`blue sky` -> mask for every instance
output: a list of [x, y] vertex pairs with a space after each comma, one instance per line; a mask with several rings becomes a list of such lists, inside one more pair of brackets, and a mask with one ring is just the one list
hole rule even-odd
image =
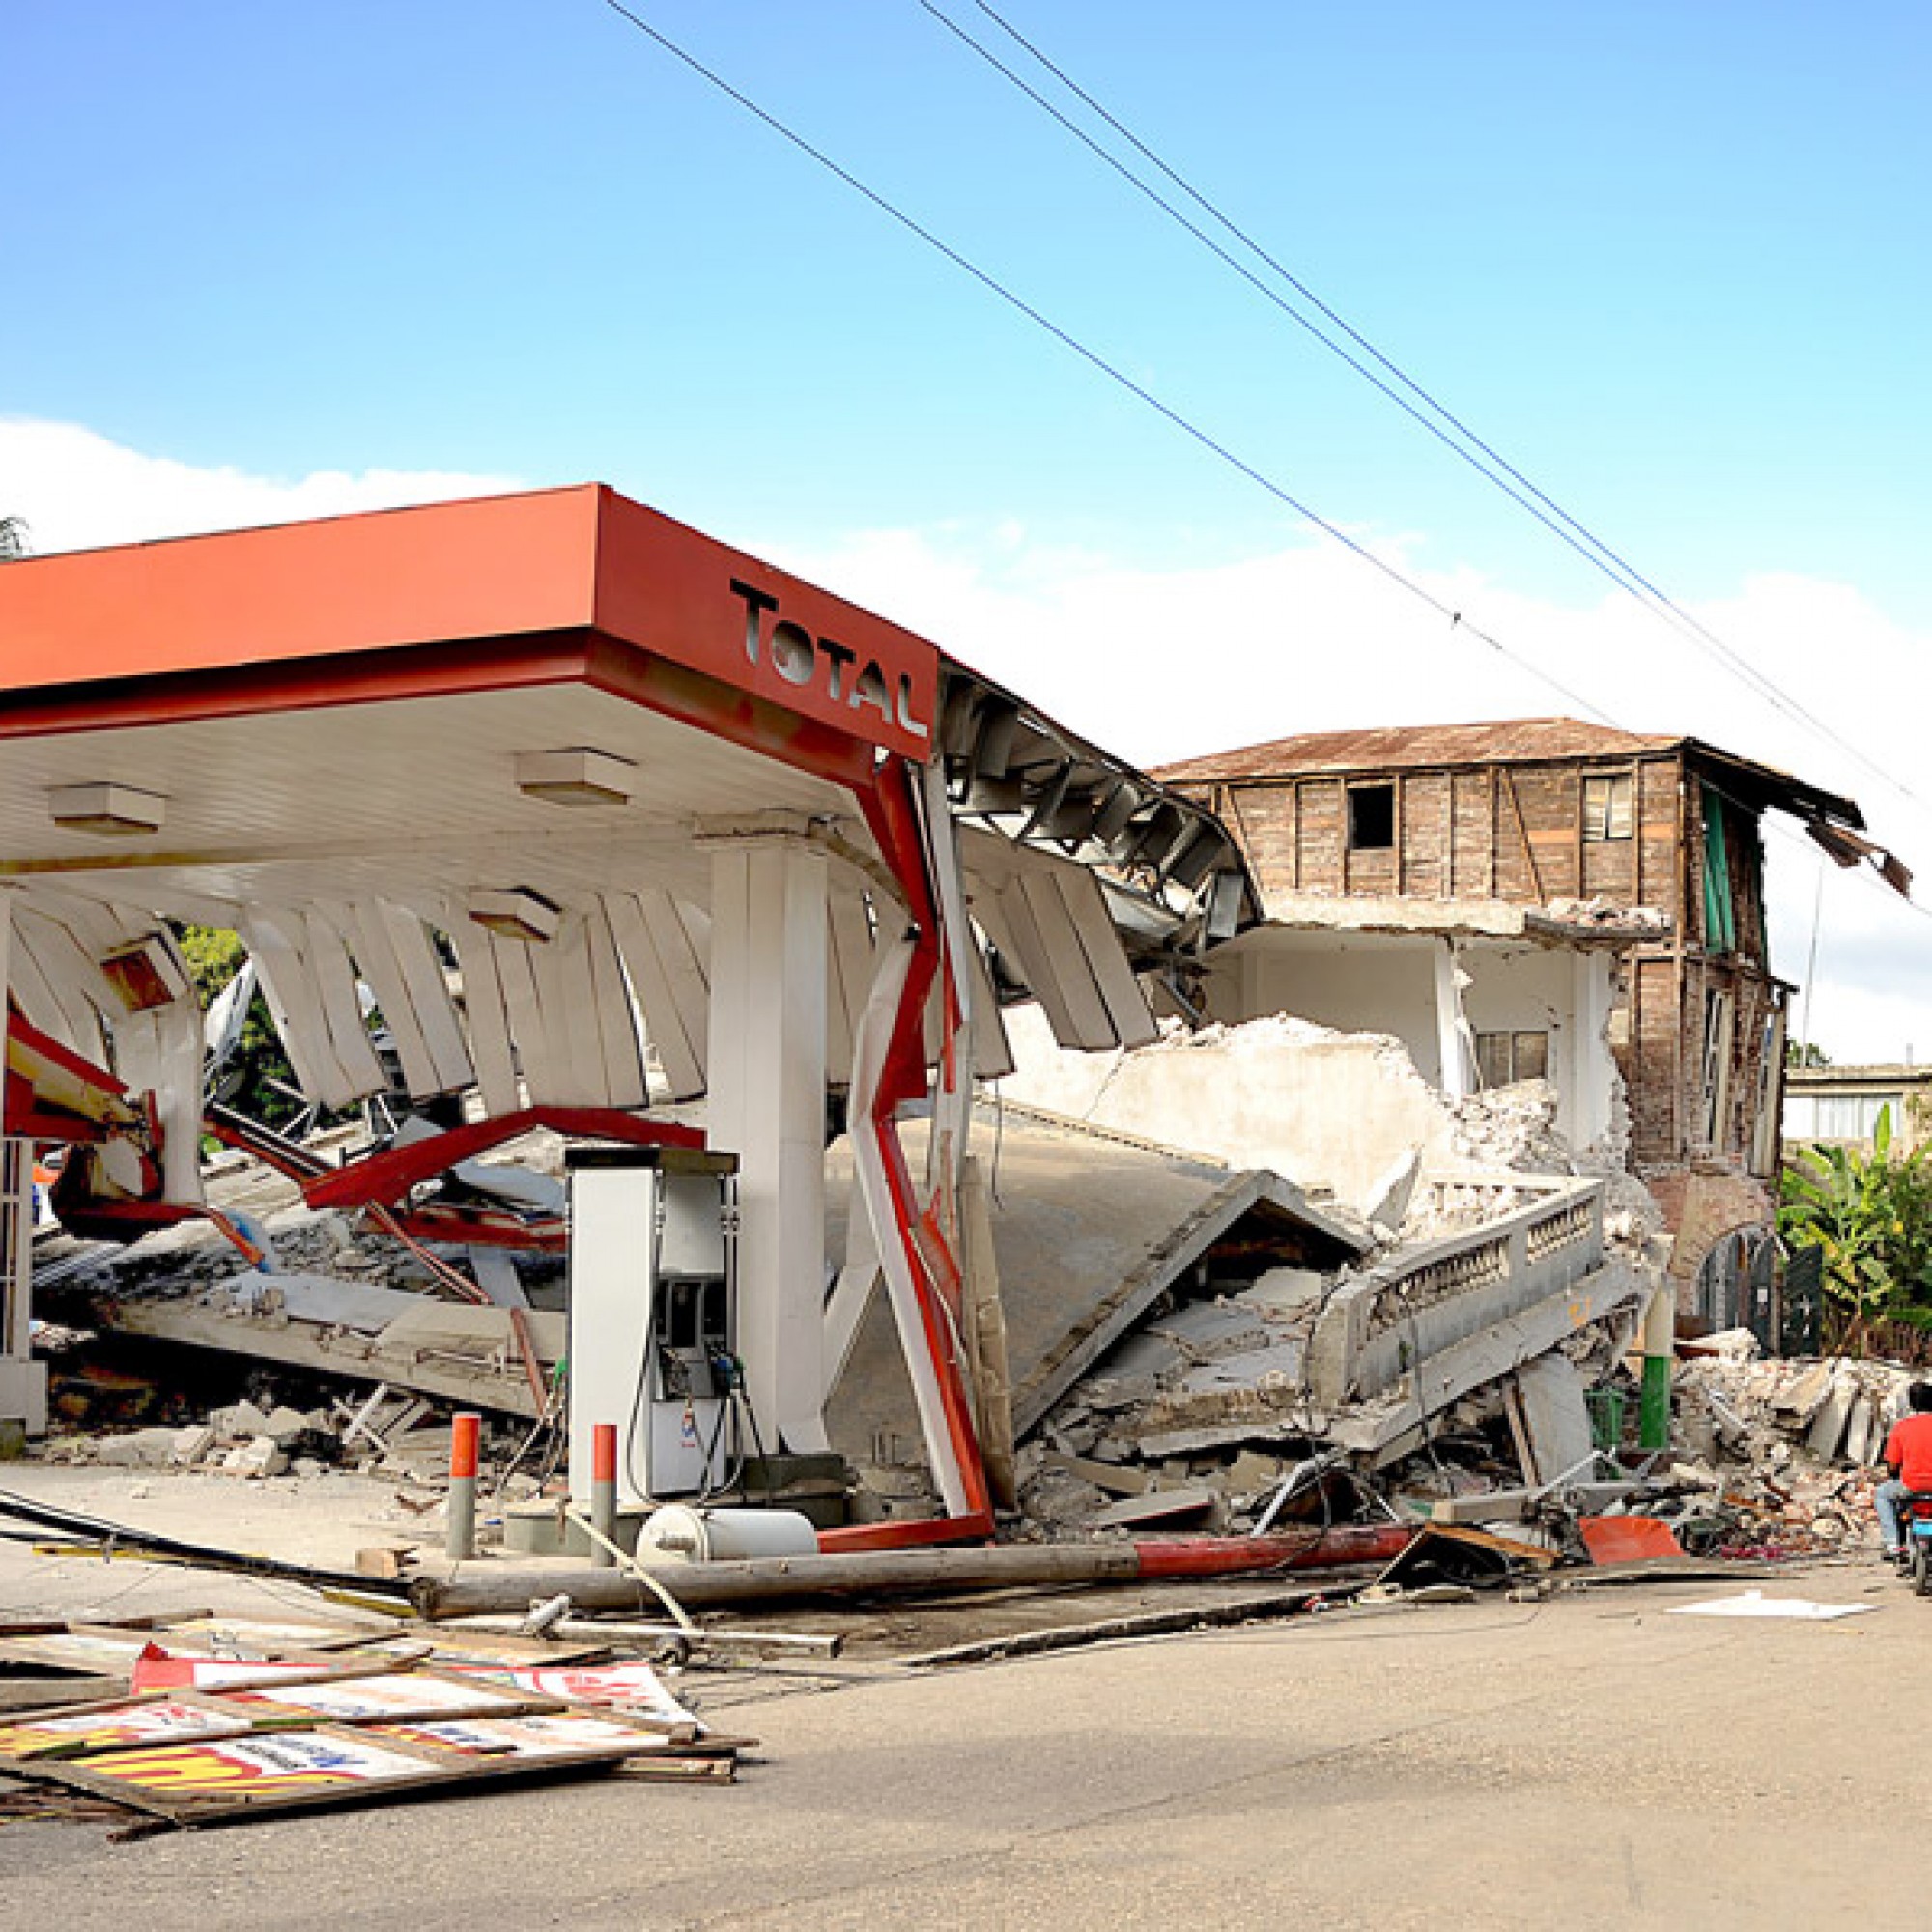
[[[1146, 412], [592, 0], [273, 7], [70, 0], [9, 19], [0, 82], [0, 163], [12, 189], [0, 265], [0, 417], [93, 439], [0, 442], [0, 492], [47, 547], [174, 528], [191, 498], [241, 521], [334, 505], [319, 476], [377, 495], [595, 478], [903, 615], [1132, 755], [1150, 759], [1323, 724], [1573, 709], [1532, 677], [1327, 556], [1286, 509]], [[1932, 394], [1923, 373], [1929, 12], [1920, 5], [1317, 6], [1013, 0], [1002, 12], [1538, 484], [1889, 769], [1912, 759], [1898, 697], [1920, 695], [1932, 595], [1920, 569]], [[1629, 725], [1695, 731], [1849, 790], [1932, 876], [1932, 813], [1743, 693], [1608, 586], [1124, 187], [912, 1], [638, 0], [637, 11], [1174, 408]], [[1841, 1037], [1890, 1053], [1912, 1039], [1925, 924], [1838, 878], [1826, 887], [1846, 938]], [[1786, 969], [1812, 898], [1812, 862], [1774, 845]], [[941, 0], [962, 26], [1023, 63], [972, 0]], [[1177, 645], [1206, 694], [1173, 694]]]

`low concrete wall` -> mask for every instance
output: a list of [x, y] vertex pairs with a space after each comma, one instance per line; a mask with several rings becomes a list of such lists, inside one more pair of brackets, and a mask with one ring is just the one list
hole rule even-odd
[[1603, 1182], [1572, 1179], [1548, 1185], [1544, 1198], [1471, 1232], [1416, 1247], [1346, 1283], [1327, 1297], [1309, 1343], [1306, 1371], [1311, 1393], [1325, 1406], [1374, 1397], [1395, 1386], [1405, 1375], [1469, 1339], [1530, 1309], [1603, 1267]]
[[1244, 1167], [1266, 1167], [1310, 1189], [1326, 1189], [1350, 1208], [1363, 1208], [1398, 1158], [1419, 1149], [1426, 1173], [1445, 1173], [1465, 1166], [1451, 1149], [1452, 1121], [1398, 1041], [1385, 1036], [1345, 1035], [1283, 1016], [1194, 1034], [1166, 1032], [1158, 1043], [1127, 1053], [1085, 1054], [1060, 1050], [1037, 1007], [1009, 1010], [1006, 1019], [1018, 1067], [999, 1091], [1016, 1100]]

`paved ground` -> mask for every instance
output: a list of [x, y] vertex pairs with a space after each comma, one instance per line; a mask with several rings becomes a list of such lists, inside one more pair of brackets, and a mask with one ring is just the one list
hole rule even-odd
[[[807, 1678], [744, 1678], [696, 1694], [711, 1714], [765, 1740], [732, 1790], [584, 1784], [113, 1844], [96, 1825], [0, 1824], [0, 1893], [9, 1924], [96, 1928], [409, 1926], [991, 1927], [1482, 1927], [1918, 1925], [1925, 1914], [1893, 1871], [1902, 1835], [1923, 1811], [1922, 1746], [1932, 1712], [1932, 1611], [1871, 1565], [1815, 1569], [1770, 1588], [1879, 1607], [1836, 1624], [1721, 1622], [1665, 1614], [1666, 1606], [1743, 1586], [1600, 1590], [1529, 1605], [1494, 1600], [1125, 1645], [931, 1676], [854, 1663], [835, 1689]], [[134, 1575], [154, 1577], [122, 1609], [208, 1597], [177, 1574], [63, 1564], [59, 1594], [109, 1593]], [[49, 1574], [0, 1557], [5, 1605]]]

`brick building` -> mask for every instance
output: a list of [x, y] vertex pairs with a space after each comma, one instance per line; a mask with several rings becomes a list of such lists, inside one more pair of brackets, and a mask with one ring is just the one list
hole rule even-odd
[[[1785, 1013], [1791, 987], [1772, 972], [1766, 949], [1761, 817], [1768, 809], [1791, 813], [1843, 865], [1872, 856], [1890, 876], [1897, 863], [1865, 841], [1858, 805], [1689, 737], [1639, 735], [1562, 718], [1303, 735], [1174, 765], [1157, 776], [1215, 811], [1242, 844], [1275, 932], [1341, 930], [1381, 940], [1387, 960], [1364, 952], [1348, 974], [1355, 993], [1391, 972], [1399, 934], [1436, 939], [1437, 1036], [1433, 1076], [1452, 1093], [1536, 1077], [1581, 1079], [1593, 1053], [1619, 1072], [1628, 1108], [1628, 1158], [1678, 1221], [1687, 1179], [1695, 1168], [1771, 1177], [1777, 1165]], [[1275, 1008], [1340, 1024], [1297, 998], [1296, 975], [1317, 1000], [1348, 997], [1321, 978], [1312, 949], [1207, 989], [1217, 1018]]]

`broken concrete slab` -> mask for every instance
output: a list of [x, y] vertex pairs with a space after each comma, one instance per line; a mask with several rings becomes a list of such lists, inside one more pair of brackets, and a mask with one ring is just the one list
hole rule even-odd
[[1510, 1416], [1526, 1480], [1536, 1486], [1550, 1486], [1588, 1469], [1594, 1454], [1591, 1425], [1582, 1383], [1573, 1363], [1557, 1350], [1519, 1367], [1507, 1382], [1506, 1411]]
[[[439, 1301], [421, 1293], [313, 1276], [241, 1277], [187, 1295], [102, 1299], [96, 1312], [103, 1329], [290, 1364], [327, 1375], [391, 1385], [483, 1408], [534, 1417], [538, 1404], [520, 1353], [513, 1315], [527, 1326], [544, 1373], [562, 1358], [566, 1319], [558, 1313], [532, 1313]], [[270, 1418], [255, 1409], [251, 1434], [270, 1433]]]
[[[1259, 1170], [1234, 1171], [1143, 1141], [1009, 1105], [978, 1113], [976, 1130], [999, 1152], [991, 1170], [997, 1208], [994, 1236], [1006, 1315], [1015, 1433], [1022, 1437], [1133, 1324], [1239, 1223], [1288, 1265], [1331, 1266], [1362, 1251], [1365, 1237], [1350, 1224], [1317, 1208], [1281, 1177]], [[834, 1444], [856, 1461], [870, 1462], [882, 1434], [916, 1454], [921, 1435], [889, 1310], [877, 1297], [862, 1319], [846, 1367], [827, 1410]], [[849, 1151], [842, 1142], [834, 1149], [828, 1175], [834, 1204], [848, 1198]], [[844, 1252], [842, 1217], [835, 1207], [829, 1217], [829, 1252]], [[1262, 1314], [1249, 1309], [1235, 1318], [1264, 1338]]]
[[1281, 1315], [1292, 1315], [1312, 1307], [1319, 1302], [1326, 1287], [1326, 1277], [1315, 1270], [1281, 1267], [1271, 1269], [1234, 1298], [1244, 1304]]
[[1406, 1371], [1519, 1313], [1598, 1267], [1604, 1257], [1602, 1182], [1571, 1179], [1535, 1181], [1523, 1176], [1530, 1202], [1473, 1230], [1409, 1249], [1342, 1284], [1324, 1300], [1309, 1345], [1308, 1381], [1315, 1398], [1331, 1406], [1375, 1396], [1392, 1387]]
[[1859, 1390], [1857, 1380], [1846, 1371], [1840, 1368], [1833, 1377], [1829, 1390], [1817, 1412], [1807, 1438], [1807, 1446], [1813, 1456], [1826, 1460], [1835, 1457], [1844, 1438]]
[[93, 1445], [92, 1461], [107, 1466], [132, 1468], [165, 1468], [172, 1464], [179, 1432], [173, 1428], [153, 1427], [99, 1438]]
[[1105, 1463], [1091, 1458], [1050, 1450], [1042, 1460], [1042, 1466], [1090, 1484], [1115, 1496], [1134, 1496], [1146, 1492], [1151, 1479], [1146, 1471], [1128, 1465]]
[[1184, 1394], [1197, 1394], [1227, 1387], [1261, 1385], [1272, 1380], [1301, 1384], [1306, 1349], [1305, 1339], [1298, 1335], [1289, 1335], [1273, 1345], [1215, 1358], [1192, 1367], [1179, 1378], [1179, 1388]]
[[281, 1474], [288, 1466], [289, 1460], [285, 1450], [273, 1437], [265, 1435], [228, 1451], [221, 1461], [220, 1467], [224, 1472], [258, 1479]]
[[1141, 1495], [1124, 1499], [1101, 1510], [1089, 1519], [1091, 1526], [1098, 1528], [1134, 1527], [1211, 1516], [1221, 1506], [1220, 1492], [1202, 1485], [1179, 1488], [1149, 1491]]
[[1620, 1323], [1634, 1324], [1651, 1291], [1649, 1283], [1622, 1262], [1611, 1261], [1586, 1278], [1555, 1293], [1545, 1300], [1425, 1360], [1401, 1391], [1357, 1408], [1328, 1426], [1328, 1440], [1368, 1457], [1372, 1466], [1382, 1467], [1424, 1443], [1427, 1420], [1471, 1390], [1498, 1379], [1589, 1325]]

